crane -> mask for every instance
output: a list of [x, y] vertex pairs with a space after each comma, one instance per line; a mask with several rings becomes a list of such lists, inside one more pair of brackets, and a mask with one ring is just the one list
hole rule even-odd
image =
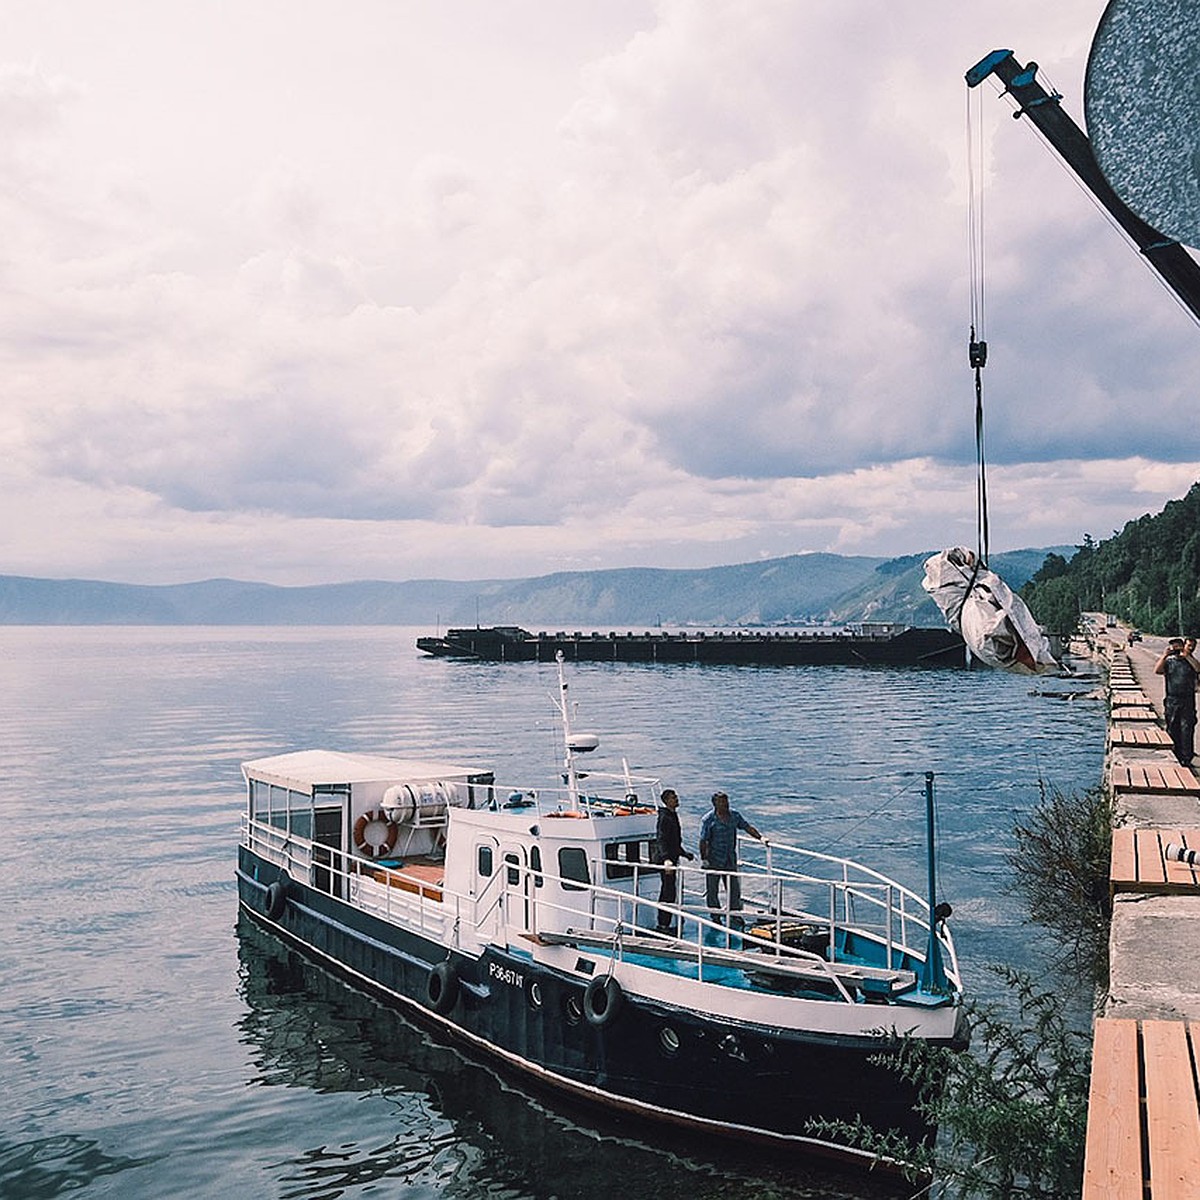
[[1088, 138], [1062, 107], [1060, 93], [1047, 91], [1037, 80], [1038, 63], [1022, 66], [1011, 50], [999, 49], [993, 51], [968, 71], [965, 76], [968, 87], [975, 87], [994, 74], [1017, 105], [1013, 118], [1027, 117], [1132, 240], [1146, 259], [1196, 320], [1200, 322], [1200, 266], [1180, 243], [1157, 230], [1138, 216], [1123, 202], [1104, 177]]

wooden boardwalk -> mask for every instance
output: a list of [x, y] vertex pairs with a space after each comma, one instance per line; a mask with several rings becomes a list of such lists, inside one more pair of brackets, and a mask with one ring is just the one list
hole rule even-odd
[[1111, 724], [1109, 731], [1109, 747], [1123, 747], [1127, 748], [1140, 747], [1150, 749], [1170, 749], [1172, 744], [1169, 736], [1164, 729], [1156, 724], [1139, 724], [1128, 725]]
[[[1200, 894], [1200, 864], [1195, 865], [1166, 854], [1169, 846], [1200, 851], [1200, 829], [1179, 830], [1121, 827], [1113, 831], [1110, 873], [1110, 888], [1113, 893], [1130, 892], [1151, 894], [1190, 893]], [[1200, 1196], [1200, 1179], [1197, 1191]]]
[[1082, 1200], [1195, 1200], [1200, 1194], [1200, 1115], [1196, 1061], [1200, 1048], [1200, 1022], [1099, 1018], [1095, 1027]]
[[1200, 899], [1200, 778], [1176, 761], [1160, 716], [1159, 690], [1152, 668], [1158, 651], [1122, 646], [1112, 649], [1108, 685], [1110, 707], [1106, 753], [1106, 781], [1123, 823], [1113, 831], [1109, 883], [1114, 908], [1110, 942], [1111, 987], [1105, 1015], [1095, 1021], [1082, 1200], [1200, 1200], [1200, 999], [1194, 961]]
[[1194, 795], [1200, 798], [1200, 781], [1191, 769], [1175, 763], [1137, 763], [1114, 764], [1110, 769], [1109, 782], [1114, 794], [1133, 792], [1144, 794], [1169, 794]]

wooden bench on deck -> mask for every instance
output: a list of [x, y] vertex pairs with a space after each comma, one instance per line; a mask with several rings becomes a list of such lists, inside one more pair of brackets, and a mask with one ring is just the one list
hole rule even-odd
[[1194, 795], [1200, 798], [1200, 782], [1190, 768], [1175, 764], [1158, 765], [1142, 763], [1117, 764], [1110, 769], [1110, 784], [1114, 793], [1131, 792], [1150, 794]]
[[1119, 827], [1113, 831], [1110, 865], [1110, 891], [1160, 894], [1194, 892], [1200, 893], [1200, 869], [1185, 862], [1165, 860], [1165, 852], [1168, 845], [1180, 846], [1200, 851], [1200, 830], [1164, 830], [1148, 828]]
[[444, 865], [410, 862], [401, 867], [383, 867], [370, 871], [371, 877], [377, 882], [415, 894], [423, 898], [438, 902], [443, 902]]
[[1200, 1022], [1101, 1018], [1095, 1022], [1082, 1200], [1186, 1200], [1200, 1195], [1200, 1111], [1194, 1062], [1200, 1050]]

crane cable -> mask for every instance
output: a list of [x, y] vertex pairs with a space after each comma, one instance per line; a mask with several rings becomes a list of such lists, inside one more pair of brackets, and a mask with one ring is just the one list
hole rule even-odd
[[[974, 92], [980, 117], [982, 112], [978, 89], [968, 89], [966, 118], [968, 173], [968, 226], [970, 293], [970, 321], [969, 362], [975, 377], [975, 427], [977, 468], [976, 493], [977, 573], [980, 568], [986, 568], [989, 554], [989, 527], [984, 440], [984, 420], [982, 372], [987, 360], [987, 348], [985, 322], [983, 211], [983, 160], [982, 137], [975, 138], [976, 119], [972, 119], [972, 96]], [[968, 591], [974, 584], [974, 573]]]

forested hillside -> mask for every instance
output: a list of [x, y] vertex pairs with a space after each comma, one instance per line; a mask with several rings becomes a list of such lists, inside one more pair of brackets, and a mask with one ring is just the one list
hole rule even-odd
[[1108, 611], [1152, 634], [1200, 631], [1200, 483], [1196, 483], [1182, 499], [1169, 502], [1160, 514], [1144, 516], [1128, 523], [1118, 534], [1098, 543], [1088, 536], [1070, 559], [1052, 553], [1021, 592], [1037, 619], [1053, 632], [1068, 633], [1074, 629], [1081, 611]]

